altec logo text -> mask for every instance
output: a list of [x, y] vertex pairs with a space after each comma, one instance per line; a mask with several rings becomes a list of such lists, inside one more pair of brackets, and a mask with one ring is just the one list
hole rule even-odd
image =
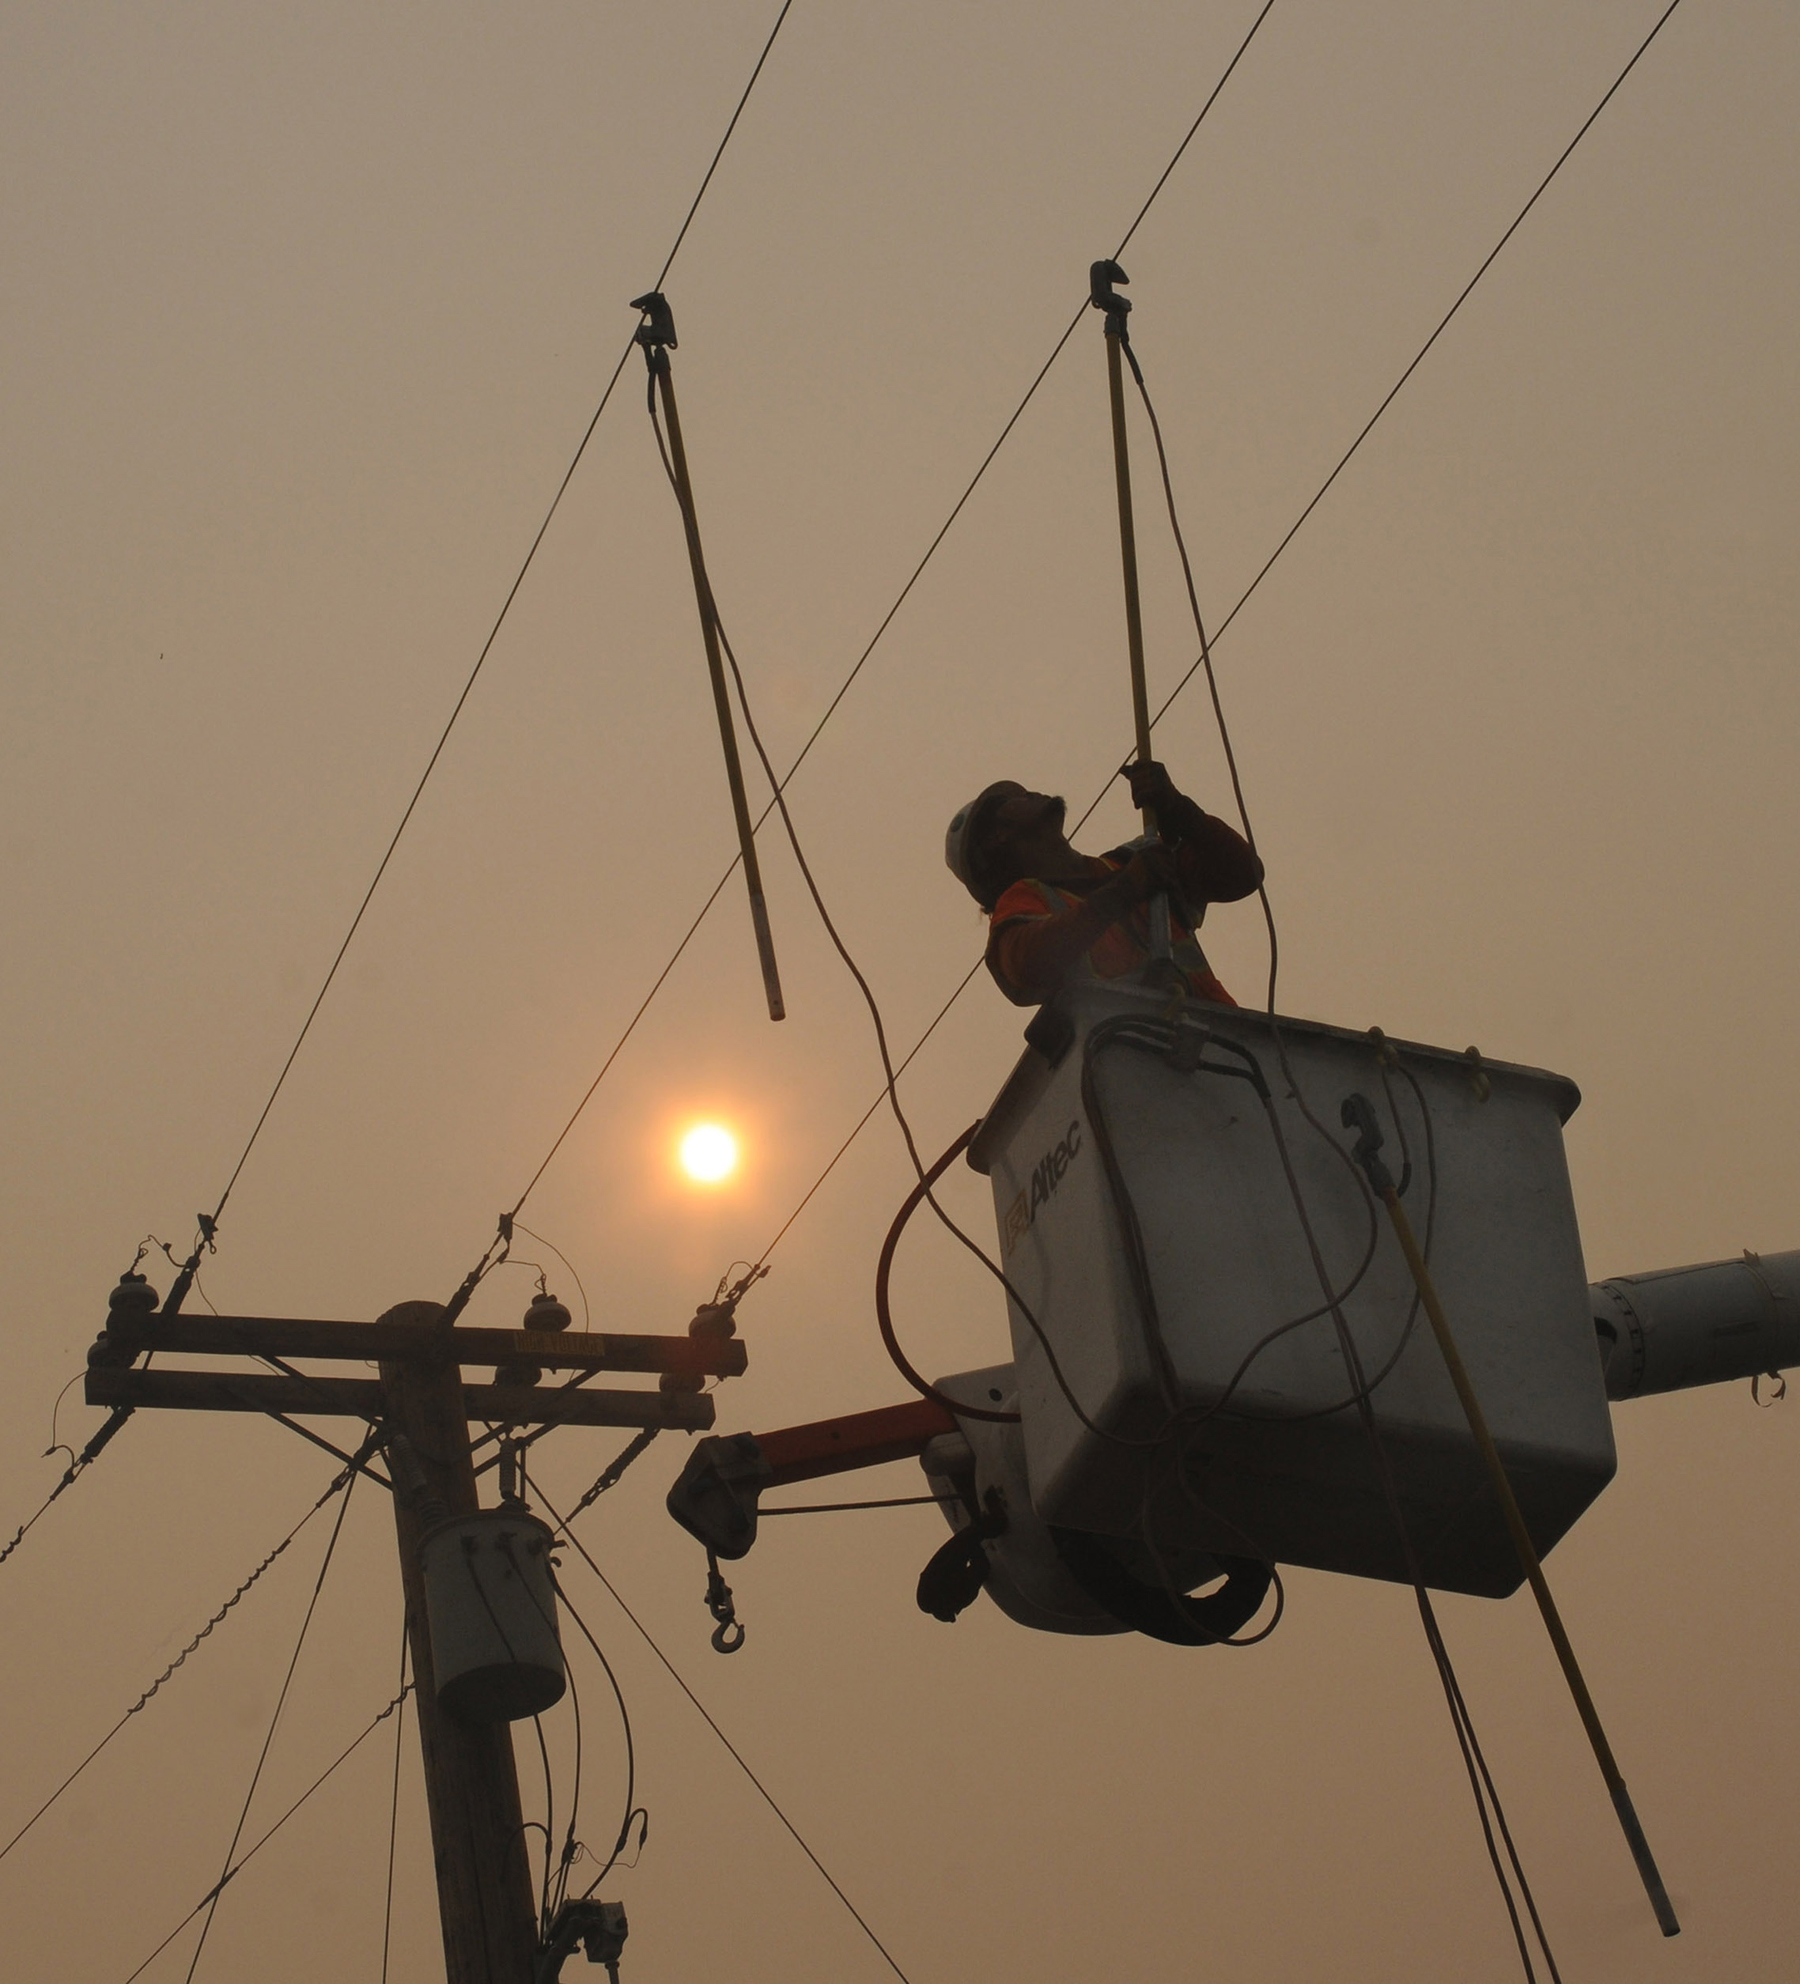
[[1066, 1171], [1082, 1149], [1082, 1127], [1078, 1118], [1071, 1121], [1063, 1138], [1039, 1160], [1033, 1171], [1029, 1187], [1021, 1190], [1006, 1215], [1004, 1223], [1005, 1251], [1009, 1255], [1035, 1222], [1039, 1208], [1053, 1197]]

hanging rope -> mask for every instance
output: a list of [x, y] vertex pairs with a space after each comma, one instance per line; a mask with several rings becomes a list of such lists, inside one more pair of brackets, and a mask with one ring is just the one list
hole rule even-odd
[[646, 313], [638, 335], [648, 366], [649, 410], [655, 426], [659, 392], [667, 425], [667, 447], [657, 424], [658, 445], [681, 513], [739, 845], [770, 1021], [784, 1019], [785, 1009], [731, 711], [721, 658], [721, 629], [703, 551], [692, 484], [682, 434], [669, 354], [676, 344], [672, 313], [662, 293], [654, 290], [632, 304]]

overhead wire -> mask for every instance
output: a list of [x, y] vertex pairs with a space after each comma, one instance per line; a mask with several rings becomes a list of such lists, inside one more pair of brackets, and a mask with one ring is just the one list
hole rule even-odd
[[136, 1715], [140, 1713], [284, 1553], [329, 1500], [347, 1486], [352, 1472], [346, 1467], [276, 1546], [269, 1551], [87, 1754], [0, 1849], [0, 1860], [4, 1860], [85, 1772]]
[[[634, 339], [627, 341], [493, 623], [336, 952], [204, 1231], [209, 1244], [228, 1200], [256, 1144], [423, 795], [463, 711], [613, 393], [634, 346]], [[661, 288], [683, 244], [794, 2], [783, 1], [652, 287]]]
[[203, 1909], [216, 1900], [225, 1887], [274, 1838], [377, 1728], [399, 1709], [414, 1685], [411, 1681], [359, 1733], [260, 1837], [230, 1866], [215, 1886], [207, 1891], [123, 1982], [133, 1984]]
[[39, 1508], [18, 1527], [14, 1534], [0, 1550], [0, 1564], [4, 1564], [17, 1550], [27, 1536], [55, 1502], [88, 1470], [132, 1414], [134, 1407], [117, 1405], [77, 1455], [65, 1442], [56, 1442], [41, 1456], [46, 1458], [60, 1451], [70, 1453], [71, 1457], [62, 1475]]
[[[619, 1713], [626, 1756], [626, 1774], [623, 1816], [613, 1849], [579, 1898], [588, 1899], [618, 1861], [630, 1837], [634, 1821], [642, 1818], [645, 1835], [649, 1816], [636, 1805], [636, 1773], [635, 1740], [628, 1707], [616, 1673], [602, 1648], [573, 1603], [561, 1581], [552, 1573], [557, 1595], [600, 1664], [612, 1690]], [[566, 1895], [569, 1873], [573, 1863], [573, 1820], [562, 1865], [562, 1893]]]
[[386, 1869], [382, 1949], [381, 1984], [388, 1984], [393, 1922], [393, 1909], [404, 1724], [404, 1699], [408, 1689], [407, 1673], [410, 1654], [410, 1640], [406, 1620], [402, 1617], [399, 1689], [394, 1705], [399, 1711], [396, 1723], [392, 1781], [390, 1799], [390, 1825]]
[[[1085, 300], [1074, 313], [936, 531], [784, 774], [772, 781], [776, 794], [784, 793], [894, 621], [1072, 337], [1087, 307]], [[600, 1068], [505, 1218], [514, 1220], [571, 1133], [741, 863], [735, 854], [605, 1057]], [[1264, 2], [1123, 235], [1115, 254], [1125, 252], [1273, 8], [1274, 0]], [[777, 807], [773, 796], [754, 821], [758, 831]]]
[[[1199, 672], [1210, 667], [1210, 655], [1318, 507], [1559, 173], [1682, 2], [1670, 1], [1490, 251], [1239, 596], [1212, 631], [1208, 643], [1151, 716], [1154, 729]], [[837, 1148], [763, 1253], [764, 1260], [832, 1174], [886, 1098], [886, 1088], [878, 1092], [841, 1145]], [[937, 1030], [979, 972], [982, 960], [977, 959], [899, 1065], [902, 1072]], [[1071, 831], [1079, 831], [1105, 798], [1119, 774], [1109, 775]], [[1271, 974], [1278, 968], [1278, 951], [1271, 946]]]
[[186, 1973], [187, 1984], [191, 1984], [209, 1935], [223, 1889], [232, 1872], [232, 1864], [284, 1707], [332, 1561], [354, 1491], [356, 1476], [353, 1472], [340, 1505], [267, 1729], [222, 1866], [220, 1878], [211, 1893], [204, 1923]]
[[893, 1973], [906, 1984], [911, 1982], [892, 1954], [729, 1738], [570, 1527], [539, 1488], [539, 1497], [557, 1522], [559, 1532], [578, 1553], [647, 1646], [844, 1907]]
[[[1680, 5], [1682, 0], [1669, 0], [1661, 14], [1433, 330], [1222, 621], [1214, 631], [1215, 641], [1227, 630], [1326, 495], [1480, 282]], [[1154, 727], [1205, 661], [1204, 654], [1183, 675], [1152, 717]]]
[[[554, 1785], [548, 1747], [540, 1714], [531, 1718], [540, 1754], [544, 1785], [545, 1819], [540, 1828], [534, 1820], [525, 1822], [526, 1829], [540, 1829], [544, 1835], [544, 1852], [538, 1914], [540, 1940], [548, 1934], [550, 1914], [550, 1898], [555, 1850], [554, 1837]], [[509, 1658], [518, 1658], [502, 1633], [502, 1642], [506, 1645]]]

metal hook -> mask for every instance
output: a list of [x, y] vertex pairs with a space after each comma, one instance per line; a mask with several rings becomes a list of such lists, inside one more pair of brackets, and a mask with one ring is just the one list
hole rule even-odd
[[708, 1611], [717, 1623], [711, 1637], [711, 1643], [715, 1651], [725, 1654], [733, 1653], [743, 1646], [746, 1631], [737, 1618], [731, 1589], [723, 1580], [714, 1551], [707, 1549], [708, 1577], [706, 1600]]

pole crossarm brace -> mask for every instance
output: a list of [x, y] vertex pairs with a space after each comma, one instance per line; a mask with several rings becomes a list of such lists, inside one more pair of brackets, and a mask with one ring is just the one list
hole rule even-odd
[[[98, 1405], [351, 1417], [373, 1422], [390, 1416], [386, 1386], [379, 1380], [182, 1370], [140, 1370], [94, 1367], [86, 1375], [86, 1401]], [[466, 1420], [514, 1425], [583, 1425], [703, 1431], [715, 1424], [713, 1397], [705, 1393], [549, 1388], [491, 1384], [461, 1386]]]
[[426, 1344], [416, 1324], [154, 1314], [125, 1324], [114, 1318], [90, 1354], [90, 1362], [126, 1364], [145, 1351], [372, 1360], [430, 1356], [464, 1365], [523, 1363], [568, 1370], [672, 1374], [690, 1378], [738, 1376], [748, 1368], [744, 1342], [731, 1337], [525, 1331], [490, 1328], [455, 1328]]

